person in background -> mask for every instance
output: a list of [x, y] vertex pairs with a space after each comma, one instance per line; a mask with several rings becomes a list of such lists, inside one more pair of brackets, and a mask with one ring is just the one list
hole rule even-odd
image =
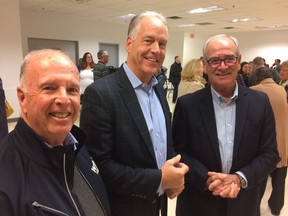
[[183, 190], [184, 182], [184, 176], [188, 169], [186, 165], [180, 162], [181, 156], [175, 154], [172, 146], [171, 125], [171, 115], [163, 87], [157, 81], [155, 75], [159, 70], [165, 58], [168, 35], [168, 29], [165, 17], [157, 12], [147, 11], [135, 16], [130, 22], [126, 41], [127, 61], [114, 73], [99, 80], [88, 86], [85, 92], [80, 120], [80, 126], [88, 135], [88, 140], [86, 144], [102, 175], [108, 191], [113, 216], [159, 216], [159, 210], [162, 215], [167, 215], [167, 197], [174, 198]]
[[269, 64], [266, 63], [266, 59], [264, 58], [263, 57], [264, 65], [265, 67], [269, 68]]
[[274, 69], [279, 72], [277, 73], [280, 73], [280, 68], [281, 60], [279, 59], [275, 59], [273, 65], [272, 64], [271, 69]]
[[287, 60], [283, 62], [282, 62], [280, 66], [280, 75], [281, 81], [278, 83], [286, 90], [287, 96], [287, 103], [288, 101], [288, 60]]
[[205, 87], [206, 83], [206, 81], [203, 77], [203, 72], [204, 70], [203, 65], [203, 61], [199, 59], [191, 59], [184, 67], [184, 68], [181, 73], [181, 80], [178, 89], [178, 97], [180, 97], [186, 94], [191, 93], [192, 93]]
[[167, 95], [167, 87], [168, 89], [167, 82], [167, 78], [166, 74], [167, 72], [167, 68], [165, 66], [161, 66], [159, 72], [155, 75], [157, 80], [158, 80], [158, 82], [162, 87], [163, 85], [163, 87], [165, 91], [165, 95]]
[[1, 77], [0, 78], [0, 140], [4, 138], [8, 133], [8, 128], [6, 112], [5, 103], [5, 93], [3, 87], [3, 83]]
[[[249, 83], [248, 87], [250, 87], [257, 84], [256, 79], [256, 71], [257, 69], [263, 67], [267, 67], [264, 64], [265, 62], [263, 58], [259, 56], [258, 56], [253, 59], [254, 70], [253, 73], [252, 72], [248, 79], [248, 85]], [[273, 79], [276, 83], [279, 83], [281, 79], [280, 78], [279, 74], [276, 70], [272, 69], [271, 72], [272, 73], [271, 75]]]
[[78, 115], [80, 107], [80, 94], [79, 73], [75, 64], [69, 57], [60, 50], [46, 49], [31, 52], [25, 58], [21, 66], [20, 79], [20, 85], [17, 89], [17, 94], [21, 109], [21, 115], [14, 130], [1, 141], [0, 150], [0, 207], [2, 216], [62, 215], [111, 216], [107, 193], [98, 169], [95, 163], [91, 158], [84, 144], [86, 135], [77, 127], [73, 125]]
[[172, 103], [175, 103], [178, 96], [178, 88], [181, 78], [181, 73], [182, 69], [181, 62], [181, 57], [179, 56], [175, 56], [174, 61], [174, 62], [170, 67], [169, 82], [171, 82], [173, 86], [173, 92]]
[[172, 135], [174, 147], [177, 153], [182, 155], [182, 162], [189, 166], [189, 171], [186, 175], [184, 191], [177, 197], [176, 216], [260, 216], [261, 184], [275, 168], [280, 159], [277, 150], [276, 141], [275, 120], [268, 96], [262, 92], [256, 91], [237, 84], [236, 79], [240, 66], [241, 58], [238, 41], [233, 37], [221, 34], [213, 36], [207, 40], [203, 48], [204, 64], [204, 69], [208, 74], [210, 85], [192, 94], [188, 94], [178, 98], [173, 115]]
[[83, 56], [81, 64], [80, 79], [80, 88], [81, 102], [85, 90], [87, 86], [94, 82], [93, 74], [92, 69], [94, 68], [95, 64], [91, 53], [90, 52], [86, 52]]
[[245, 61], [243, 62], [241, 62], [240, 67], [240, 71], [239, 69], [237, 77], [236, 79], [238, 84], [245, 86], [249, 86], [248, 79], [248, 78], [253, 71], [253, 68], [250, 63], [249, 63]]
[[[268, 95], [270, 103], [271, 104], [275, 119], [277, 147], [281, 160], [277, 165], [276, 169], [270, 173], [272, 186], [272, 191], [268, 200], [268, 204], [270, 208], [273, 215], [280, 215], [280, 212], [283, 207], [284, 203], [285, 191], [285, 181], [287, 173], [288, 151], [288, 110], [287, 99], [286, 91], [280, 86], [274, 82], [271, 76], [271, 69], [264, 67], [258, 69], [256, 73], [257, 85], [251, 87], [252, 89], [264, 92]], [[266, 187], [266, 182], [264, 182], [263, 195]]]
[[100, 50], [97, 54], [98, 59], [98, 63], [95, 66], [93, 70], [94, 76], [94, 81], [96, 81], [96, 80], [106, 76], [110, 74], [110, 72], [108, 66], [106, 66], [109, 61], [109, 54], [107, 50]]
[[83, 58], [79, 58], [78, 63], [77, 61], [77, 66], [79, 73], [82, 69], [81, 64], [82, 64]]

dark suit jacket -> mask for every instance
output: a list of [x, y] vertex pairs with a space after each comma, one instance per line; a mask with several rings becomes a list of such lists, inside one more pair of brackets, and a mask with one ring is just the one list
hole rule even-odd
[[207, 172], [210, 171], [222, 172], [221, 158], [219, 150], [215, 117], [210, 86], [206, 88], [179, 98], [176, 105], [175, 109], [172, 129], [173, 133], [173, 140], [175, 151], [181, 153], [183, 161], [189, 166], [190, 170], [186, 176], [185, 189], [178, 198], [177, 209], [177, 215], [186, 216], [226, 216], [218, 212], [222, 209], [226, 211], [228, 216], [254, 216], [259, 215], [260, 197], [259, 185], [275, 167], [276, 164], [279, 160], [276, 144], [275, 131], [275, 124], [272, 109], [267, 95], [247, 88], [239, 85], [238, 97], [236, 101], [236, 117], [235, 134], [233, 156], [233, 161], [230, 173], [234, 173], [237, 171], [244, 173], [248, 181], [248, 189], [242, 189], [236, 199], [223, 199], [212, 195], [206, 188]]
[[[130, 216], [158, 216], [159, 200], [156, 193], [161, 181], [161, 170], [158, 169], [152, 143], [145, 119], [133, 88], [122, 66], [118, 71], [95, 82], [86, 88], [84, 96], [80, 120], [80, 127], [88, 133], [88, 139], [87, 146], [91, 155], [96, 162], [107, 187], [111, 204], [112, 215]], [[168, 143], [167, 151], [168, 153], [167, 158], [171, 158], [174, 153], [172, 149], [171, 124], [171, 115], [162, 85], [156, 85], [155, 90], [161, 103], [166, 120], [167, 136]]]

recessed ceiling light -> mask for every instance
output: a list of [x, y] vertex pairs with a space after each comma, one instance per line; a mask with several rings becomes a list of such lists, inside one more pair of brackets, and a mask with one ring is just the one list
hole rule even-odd
[[286, 25], [271, 25], [269, 26], [257, 26], [254, 28], [259, 29], [273, 29], [278, 28], [276, 29], [283, 28], [288, 28], [288, 26]]
[[192, 27], [197, 25], [195, 24], [181, 24], [183, 25], [178, 25], [175, 27], [183, 28], [188, 27]]
[[251, 22], [261, 20], [258, 18], [242, 18], [238, 19], [235, 19], [227, 21], [230, 22], [234, 22], [232, 23], [241, 22]]
[[202, 13], [203, 13], [215, 11], [224, 10], [224, 8], [217, 6], [210, 6], [208, 7], [202, 8], [198, 8], [185, 11], [189, 14]]

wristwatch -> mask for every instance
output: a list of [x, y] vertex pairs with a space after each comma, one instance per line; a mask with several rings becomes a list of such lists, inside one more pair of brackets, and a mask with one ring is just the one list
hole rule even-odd
[[247, 188], [248, 185], [247, 184], [246, 180], [239, 174], [235, 173], [238, 177], [240, 181], [240, 185], [241, 189], [243, 189]]

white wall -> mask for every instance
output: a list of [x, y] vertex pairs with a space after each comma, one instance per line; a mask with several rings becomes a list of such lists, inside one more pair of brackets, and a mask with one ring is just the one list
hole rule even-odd
[[[271, 31], [251, 32], [247, 32], [228, 34], [237, 38], [239, 42], [240, 46], [240, 52], [242, 55], [242, 61], [252, 61], [255, 57], [259, 56], [263, 57], [270, 66], [273, 64], [275, 59], [280, 59], [281, 61], [288, 60], [288, 30], [280, 30], [276, 31]], [[202, 54], [202, 49], [205, 42], [211, 35], [195, 35], [195, 38], [191, 38], [190, 34], [186, 33], [184, 37], [184, 52], [183, 65], [191, 59], [194, 58], [199, 58]]]
[[280, 30], [276, 31], [251, 32], [232, 34], [239, 40], [240, 46], [240, 50], [242, 54], [242, 61], [250, 61], [257, 56], [263, 57], [270, 66], [273, 64], [275, 59], [279, 58], [281, 61], [288, 60], [288, 30]]
[[20, 21], [19, 6], [19, 0], [15, 0], [11, 1], [1, 1], [0, 12], [0, 27], [1, 31], [0, 36], [0, 75], [3, 81], [3, 85], [5, 92], [6, 98], [14, 109], [15, 111], [10, 118], [15, 118], [13, 117], [19, 116], [19, 111], [20, 111], [16, 93], [16, 87], [18, 84], [19, 71], [20, 63], [22, 60], [22, 54], [21, 31]]
[[[29, 13], [21, 12], [22, 39], [24, 56], [28, 51], [27, 38], [30, 37], [50, 39], [58, 39], [79, 41], [79, 57], [82, 57], [83, 54], [88, 51], [92, 54], [94, 61], [97, 61], [97, 53], [99, 49], [99, 42], [104, 43], [108, 43], [119, 44], [119, 64], [122, 64], [126, 59], [126, 55], [125, 44], [128, 27], [128, 23], [121, 25], [108, 24], [101, 22], [97, 23], [90, 20], [76, 19], [70, 16], [60, 16], [51, 15], [48, 13]], [[174, 61], [174, 56], [178, 55], [182, 56], [183, 52], [183, 32], [169, 32], [169, 39], [167, 48], [166, 59], [163, 64], [169, 68]]]

